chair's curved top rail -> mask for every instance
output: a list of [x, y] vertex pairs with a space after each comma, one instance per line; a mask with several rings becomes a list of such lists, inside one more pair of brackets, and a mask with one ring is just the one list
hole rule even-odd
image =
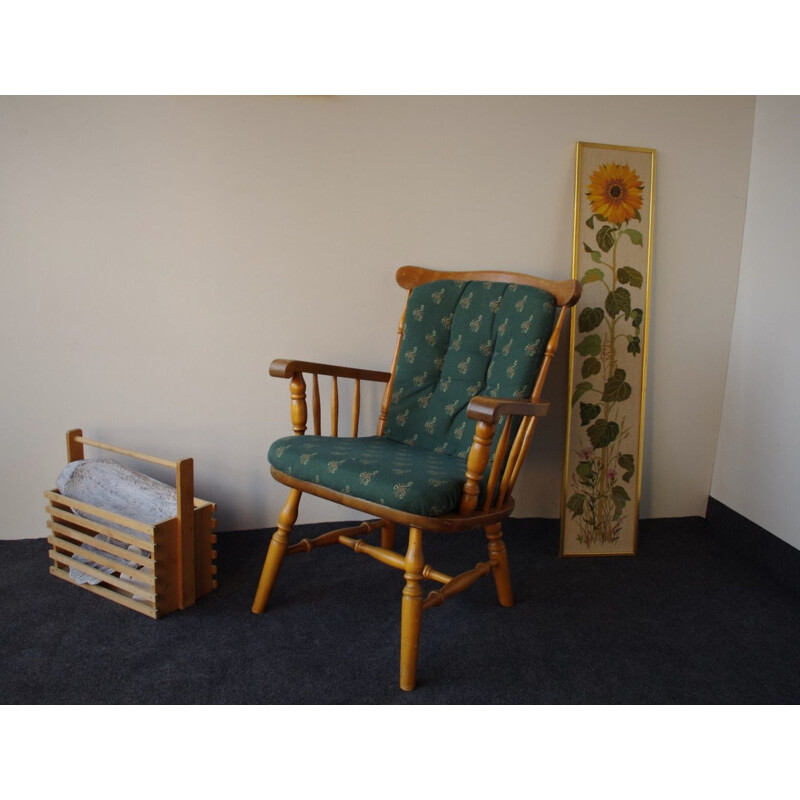
[[554, 281], [522, 273], [488, 270], [462, 271], [444, 271], [412, 266], [405, 266], [398, 269], [396, 276], [397, 283], [403, 288], [411, 290], [423, 284], [439, 280], [488, 281], [529, 285], [551, 293], [559, 306], [573, 306], [581, 296], [581, 283], [575, 280]]

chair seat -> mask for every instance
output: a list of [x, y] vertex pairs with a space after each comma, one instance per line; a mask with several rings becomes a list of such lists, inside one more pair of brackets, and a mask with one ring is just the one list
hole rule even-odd
[[436, 516], [457, 510], [465, 477], [466, 459], [432, 452], [409, 446], [384, 437], [343, 438], [322, 436], [288, 436], [275, 441], [269, 449], [268, 462], [276, 469], [292, 477], [322, 485], [335, 491], [402, 511], [425, 516]]

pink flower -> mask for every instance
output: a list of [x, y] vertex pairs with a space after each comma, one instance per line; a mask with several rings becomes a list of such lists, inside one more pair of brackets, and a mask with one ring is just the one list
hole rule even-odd
[[607, 479], [612, 483], [616, 481], [617, 476], [617, 472], [613, 469], [609, 469], [607, 472]]
[[593, 448], [587, 447], [582, 449], [579, 453], [580, 458], [583, 460], [589, 460], [593, 453]]

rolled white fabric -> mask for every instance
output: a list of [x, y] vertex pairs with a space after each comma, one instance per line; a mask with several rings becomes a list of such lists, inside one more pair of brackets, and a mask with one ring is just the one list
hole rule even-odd
[[72, 462], [66, 466], [57, 479], [56, 486], [59, 492], [66, 497], [70, 497], [148, 524], [156, 524], [177, 515], [177, 493], [175, 488], [129, 468], [112, 459], [85, 459]]
[[[66, 498], [72, 498], [147, 524], [155, 524], [175, 516], [177, 512], [177, 493], [175, 488], [129, 468], [111, 459], [85, 459], [72, 462], [66, 466], [56, 480], [56, 488]], [[74, 509], [73, 513], [141, 539], [147, 539], [145, 534]], [[72, 558], [80, 563], [86, 563], [109, 574], [114, 571], [91, 561], [90, 553], [95, 549], [90, 545], [83, 545], [88, 557], [76, 555]], [[69, 574], [78, 583], [98, 584], [101, 580], [72, 567]], [[98, 541], [109, 542], [124, 547], [128, 545], [102, 534], [96, 534]], [[118, 559], [122, 563], [132, 566], [133, 562]], [[107, 553], [102, 553], [108, 558], [116, 559]]]

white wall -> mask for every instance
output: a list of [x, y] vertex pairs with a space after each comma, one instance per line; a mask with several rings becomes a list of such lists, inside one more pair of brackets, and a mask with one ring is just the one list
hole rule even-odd
[[[704, 513], [716, 446], [740, 254], [755, 99], [746, 97], [346, 97], [310, 98], [0, 97], [0, 268], [2, 272], [2, 424], [1, 538], [44, 536], [43, 490], [52, 485], [65, 460], [63, 437], [69, 427], [83, 427], [87, 435], [172, 458], [195, 457], [198, 495], [218, 502], [221, 530], [273, 526], [285, 493], [267, 476], [266, 451], [271, 440], [289, 432], [288, 387], [265, 372], [272, 357], [287, 356], [388, 368], [403, 294], [393, 283], [397, 266], [513, 268], [558, 279], [570, 275], [575, 141], [579, 140], [657, 148], [658, 152], [652, 316], [642, 514], [646, 517]], [[517, 487], [517, 515], [558, 517], [566, 382], [566, 351], [561, 349], [547, 392], [556, 409], [537, 431], [538, 445]], [[306, 498], [300, 521], [339, 519], [334, 506]]]
[[800, 547], [800, 528], [796, 511], [800, 457], [800, 424], [796, 415], [800, 393], [800, 365], [795, 328], [800, 307], [798, 224], [800, 220], [800, 158], [797, 147], [800, 142], [800, 97], [758, 97], [756, 108], [748, 200], [729, 366], [711, 494], [715, 498], [796, 547]]

